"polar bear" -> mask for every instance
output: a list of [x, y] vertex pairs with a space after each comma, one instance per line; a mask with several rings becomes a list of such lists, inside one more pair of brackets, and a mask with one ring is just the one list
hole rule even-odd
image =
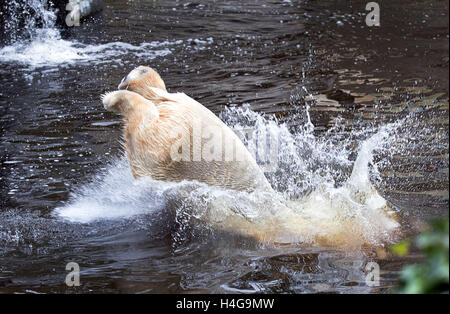
[[125, 147], [134, 177], [148, 176], [156, 180], [179, 182], [185, 180], [202, 182], [210, 185], [224, 188], [250, 192], [257, 190], [271, 191], [271, 187], [255, 160], [236, 134], [209, 110], [191, 98], [181, 93], [173, 94], [167, 93], [163, 83], [158, 87], [147, 86], [145, 95], [152, 98], [147, 99], [135, 92], [128, 90], [122, 90], [111, 92], [103, 96], [103, 104], [107, 110], [119, 112], [123, 115], [125, 122], [123, 138]]
[[[129, 73], [119, 85], [119, 91], [111, 92], [103, 96], [103, 104], [107, 110], [119, 112], [123, 115], [125, 122], [123, 138], [131, 168], [134, 177], [150, 177], [157, 180], [180, 182], [184, 180], [197, 181], [227, 189], [236, 190], [229, 193], [220, 193], [207, 204], [207, 208], [199, 219], [212, 223], [217, 229], [242, 235], [264, 242], [287, 243], [314, 243], [324, 245], [351, 246], [359, 246], [365, 243], [375, 243], [379, 240], [388, 238], [394, 233], [398, 226], [383, 202], [377, 202], [375, 208], [369, 207], [364, 199], [353, 197], [353, 192], [363, 193], [366, 199], [373, 199], [377, 194], [375, 189], [361, 190], [350, 185], [328, 191], [319, 189], [303, 199], [287, 201], [274, 192], [255, 160], [237, 135], [209, 110], [193, 99], [182, 93], [168, 93], [163, 81], [157, 72], [148, 67], [140, 66]], [[255, 198], [236, 191], [258, 192]], [[245, 213], [249, 209], [257, 208], [257, 213]]]

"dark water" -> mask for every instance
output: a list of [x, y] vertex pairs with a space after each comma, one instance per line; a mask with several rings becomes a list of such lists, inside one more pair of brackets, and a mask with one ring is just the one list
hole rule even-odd
[[[123, 76], [136, 66], [146, 63], [159, 71], [170, 91], [183, 91], [219, 115], [226, 108], [249, 104], [252, 111], [274, 115], [294, 129], [306, 125], [309, 113], [316, 137], [328, 136], [326, 132], [339, 122], [336, 146], [353, 137], [356, 144], [387, 123], [408, 119], [396, 132], [396, 137], [374, 156], [380, 174], [372, 182], [391, 206], [397, 209], [403, 237], [414, 234], [432, 217], [448, 215], [448, 1], [423, 1], [381, 2], [381, 28], [369, 28], [364, 24], [365, 3], [361, 1], [191, 1], [108, 1], [102, 13], [72, 29], [63, 31], [61, 40], [50, 34], [34, 40], [35, 46], [22, 39], [11, 46], [17, 49], [0, 53], [1, 172], [0, 253], [0, 292], [131, 292], [135, 293], [178, 292], [375, 293], [392, 287], [401, 266], [421, 258], [415, 252], [403, 259], [387, 256], [380, 250], [347, 251], [323, 247], [261, 245], [236, 236], [217, 233], [202, 235], [193, 230], [183, 230], [183, 240], [178, 238], [181, 226], [165, 215], [138, 215], [121, 219], [102, 219], [86, 223], [74, 223], [55, 216], [55, 208], [64, 206], [83, 185], [93, 188], [102, 181], [92, 181], [98, 173], [110, 168], [121, 153], [119, 142], [121, 128], [119, 117], [103, 109], [99, 97], [102, 93], [115, 89]], [[66, 262], [78, 262], [81, 268], [81, 287], [73, 288], [65, 286]], [[379, 262], [381, 270], [381, 286], [373, 288], [365, 284], [365, 265], [371, 261]], [[349, 160], [356, 160], [356, 146], [349, 155]], [[341, 171], [344, 177], [349, 175], [350, 167]]]

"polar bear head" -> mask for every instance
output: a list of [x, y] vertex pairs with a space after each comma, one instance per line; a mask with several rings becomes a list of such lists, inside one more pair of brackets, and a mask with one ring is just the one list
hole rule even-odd
[[165, 83], [157, 72], [150, 67], [146, 66], [139, 66], [131, 71], [129, 74], [124, 77], [118, 87], [119, 90], [127, 90], [135, 92], [145, 97], [146, 98], [150, 99], [153, 97], [146, 97], [146, 93], [147, 94], [152, 91], [149, 91], [149, 87], [156, 88], [166, 91]]

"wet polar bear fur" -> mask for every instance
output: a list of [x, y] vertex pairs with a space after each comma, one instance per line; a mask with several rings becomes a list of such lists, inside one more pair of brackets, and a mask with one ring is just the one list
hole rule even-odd
[[270, 185], [256, 162], [236, 134], [211, 112], [200, 104], [184, 94], [170, 94], [162, 89], [147, 86], [152, 96], [152, 101], [143, 97], [137, 93], [127, 90], [116, 91], [106, 94], [103, 98], [103, 104], [107, 110], [119, 112], [123, 115], [125, 122], [123, 138], [125, 147], [133, 174], [135, 178], [146, 176], [158, 180], [179, 182], [185, 180], [202, 182], [210, 185], [224, 188], [251, 192], [257, 189], [266, 190], [271, 190]]

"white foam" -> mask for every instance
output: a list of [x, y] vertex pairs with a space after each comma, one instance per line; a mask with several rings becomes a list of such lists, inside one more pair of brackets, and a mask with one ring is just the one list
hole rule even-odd
[[111, 62], [121, 62], [121, 57], [128, 54], [132, 54], [136, 57], [144, 57], [147, 59], [153, 59], [159, 56], [165, 56], [172, 52], [166, 47], [174, 43], [166, 42], [156, 42], [142, 43], [139, 45], [134, 45], [122, 42], [113, 42], [105, 44], [95, 45], [87, 45], [74, 41], [63, 40], [57, 36], [43, 36], [30, 41], [18, 42], [0, 49], [0, 61], [7, 62], [16, 62], [24, 64], [33, 69], [41, 67], [52, 67], [60, 65], [94, 61]]
[[165, 188], [170, 187], [171, 183], [158, 182], [148, 179], [135, 180], [131, 174], [126, 158], [123, 158], [110, 165], [107, 171], [94, 178], [91, 183], [81, 187], [72, 195], [71, 199], [65, 206], [55, 209], [54, 213], [58, 216], [72, 222], [89, 223], [97, 220], [126, 218], [142, 214], [149, 214], [163, 207], [165, 201], [161, 196], [161, 191]]

